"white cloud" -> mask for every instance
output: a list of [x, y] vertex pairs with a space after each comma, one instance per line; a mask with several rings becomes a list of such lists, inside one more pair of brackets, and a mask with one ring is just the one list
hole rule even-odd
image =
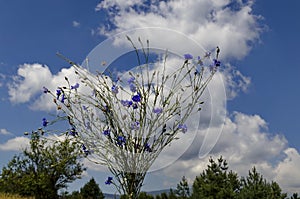
[[0, 144], [0, 151], [18, 151], [22, 150], [28, 146], [29, 146], [29, 143], [30, 139], [25, 137], [16, 137], [14, 138], [9, 140], [2, 144]]
[[233, 99], [241, 92], [247, 92], [248, 89], [251, 83], [251, 78], [242, 74], [241, 72], [234, 67], [229, 64], [226, 64], [226, 66], [224, 66], [223, 75], [224, 80], [226, 83], [226, 89], [227, 99]]
[[70, 84], [76, 84], [76, 76], [74, 72], [74, 68], [63, 68], [60, 72], [56, 74], [52, 74], [47, 65], [35, 64], [27, 64], [21, 65], [18, 71], [18, 75], [13, 77], [13, 81], [8, 87], [9, 91], [8, 91], [10, 98], [9, 98], [12, 103], [24, 103], [29, 102], [32, 109], [37, 110], [50, 110], [55, 108], [55, 104], [53, 102], [52, 97], [48, 94], [43, 94], [43, 87], [47, 88], [54, 93], [58, 86], [67, 86], [67, 82], [65, 81], [65, 77], [69, 77]]
[[13, 134], [6, 129], [2, 128], [1, 130], [0, 128], [0, 135], [11, 135]]
[[[98, 4], [96, 10], [106, 9], [110, 15], [110, 22], [114, 25], [115, 29], [107, 29], [107, 27], [100, 27], [101, 34], [110, 35], [137, 28], [154, 27], [158, 27], [178, 31], [193, 39], [204, 46], [207, 49], [212, 49], [219, 45], [222, 50], [221, 59], [231, 58], [240, 59], [247, 55], [251, 48], [250, 44], [257, 41], [262, 30], [259, 24], [259, 19], [262, 17], [252, 13], [252, 0], [242, 4], [241, 1], [217, 0], [206, 0], [196, 1], [192, 0], [160, 1], [137, 1], [115, 0], [105, 0]], [[150, 42], [163, 42], [169, 37], [162, 37], [159, 35], [150, 35]], [[174, 46], [179, 44], [173, 41]], [[234, 7], [230, 5], [235, 4]]]
[[299, 192], [300, 188], [300, 174], [299, 170], [300, 160], [300, 155], [298, 151], [294, 148], [287, 148], [284, 152], [286, 155], [285, 159], [278, 164], [275, 170], [276, 174], [275, 181], [279, 183], [284, 190], [286, 190], [291, 193]]
[[[213, 51], [219, 45], [221, 50], [220, 57], [223, 63], [230, 58], [241, 59], [247, 55], [251, 49], [251, 44], [257, 42], [263, 29], [260, 23], [261, 16], [252, 13], [253, 1], [206, 0], [196, 1], [190, 0], [160, 1], [152, 0], [151, 3], [148, 1], [105, 0], [97, 5], [96, 10], [104, 9], [109, 13], [111, 25], [104, 25], [99, 28], [101, 34], [109, 36], [117, 34], [114, 39], [114, 45], [129, 45], [124, 35], [129, 35], [135, 42], [139, 36], [143, 41], [150, 40], [150, 47], [164, 50], [167, 49], [171, 52], [180, 55], [189, 52], [195, 55], [203, 55], [203, 51]], [[223, 64], [223, 78], [226, 83], [226, 92], [228, 100], [236, 97], [238, 93], [246, 91], [251, 82], [251, 78], [244, 75], [238, 70], [229, 64]]]
[[80, 22], [74, 20], [73, 22], [72, 20], [72, 26], [76, 28], [80, 27]]
[[[288, 147], [288, 143], [284, 136], [270, 133], [268, 130], [266, 121], [257, 115], [247, 115], [236, 111], [231, 118], [227, 117], [222, 133], [217, 143], [209, 155], [203, 158], [198, 158], [199, 149], [203, 140], [204, 136], [203, 132], [199, 132], [192, 145], [181, 158], [171, 165], [163, 170], [157, 172], [161, 175], [165, 175], [174, 178], [167, 183], [166, 182], [166, 187], [175, 187], [184, 174], [191, 184], [195, 177], [200, 174], [203, 170], [207, 168], [209, 157], [212, 156], [215, 160], [222, 155], [224, 159], [226, 159], [229, 164], [229, 169], [237, 172], [241, 176], [247, 176], [250, 169], [255, 166], [259, 172], [268, 180], [278, 182], [283, 191], [290, 193], [297, 192], [300, 187], [300, 175], [298, 169], [300, 162], [300, 157], [299, 153], [296, 149]], [[179, 146], [176, 150], [182, 150]], [[176, 178], [178, 181], [174, 181]]]
[[[0, 73], [0, 87], [2, 87], [6, 78], [6, 76], [4, 74]], [[0, 67], [2, 64], [3, 63], [0, 63]]]
[[13, 78], [14, 82], [8, 86], [9, 91], [10, 101], [14, 103], [22, 103], [30, 101], [33, 96], [39, 92], [43, 92], [42, 91], [43, 86], [47, 85], [47, 80], [51, 79], [52, 75], [48, 67], [40, 64], [25, 64], [21, 65], [17, 72], [18, 76], [14, 76]]
[[127, 8], [129, 7], [137, 4], [140, 5], [144, 2], [140, 0], [126, 0], [128, 1], [120, 0], [115, 0], [113, 1], [103, 1], [96, 6], [95, 10], [98, 11], [104, 8], [104, 9], [108, 9], [116, 5], [119, 7], [117, 8]]

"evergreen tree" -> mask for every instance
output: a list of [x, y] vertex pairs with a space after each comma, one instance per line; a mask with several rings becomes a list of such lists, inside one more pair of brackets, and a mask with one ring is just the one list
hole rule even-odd
[[168, 195], [168, 199], [177, 199], [177, 197], [175, 191], [172, 189], [170, 189], [170, 191]]
[[99, 186], [94, 179], [95, 178], [91, 178], [91, 180], [84, 185], [80, 190], [80, 194], [83, 198], [88, 199], [104, 199], [104, 196]]
[[293, 193], [293, 196], [292, 194], [291, 199], [300, 199], [300, 196], [299, 198], [298, 193]]
[[154, 199], [154, 197], [153, 196], [148, 194], [145, 192], [140, 192], [139, 197], [138, 195], [138, 199]]
[[0, 191], [8, 193], [16, 193], [23, 196], [35, 196], [36, 199], [47, 198], [53, 199], [58, 198], [57, 190], [67, 187], [67, 184], [79, 178], [83, 170], [83, 165], [77, 161], [80, 157], [80, 147], [76, 144], [67, 139], [63, 141], [57, 141], [53, 143], [49, 143], [47, 139], [42, 139], [39, 132], [33, 132], [31, 135], [30, 148], [23, 151], [23, 153], [18, 156], [14, 156], [7, 166], [3, 167], [0, 180]]
[[281, 193], [281, 189], [277, 183], [275, 182], [268, 183], [263, 177], [262, 175], [258, 173], [255, 167], [253, 167], [253, 168], [249, 173], [247, 177], [241, 179], [241, 188], [239, 196], [239, 198], [244, 199], [259, 199], [264, 198], [269, 199], [267, 198], [274, 199], [282, 199], [286, 198], [287, 194]]
[[79, 191], [73, 191], [72, 193], [61, 198], [64, 199], [83, 199]]
[[161, 194], [156, 196], [156, 199], [168, 199], [168, 194], [164, 192], [162, 193]]
[[184, 175], [182, 178], [182, 179], [178, 185], [177, 183], [177, 189], [175, 191], [176, 196], [180, 199], [185, 199], [189, 197], [190, 195], [190, 191], [187, 180], [186, 179]]
[[[137, 199], [154, 199], [154, 197], [153, 196], [148, 194], [145, 192], [140, 192], [139, 197], [138, 195]], [[120, 199], [129, 199], [129, 196], [127, 195], [121, 195]]]
[[215, 199], [232, 198], [236, 198], [237, 196], [240, 183], [237, 174], [231, 171], [228, 172], [228, 166], [226, 161], [221, 156], [216, 163], [212, 158], [210, 158], [208, 168], [199, 175], [201, 176], [197, 176], [193, 184], [193, 192], [191, 196], [192, 199], [197, 199], [202, 198], [204, 199], [208, 198]]

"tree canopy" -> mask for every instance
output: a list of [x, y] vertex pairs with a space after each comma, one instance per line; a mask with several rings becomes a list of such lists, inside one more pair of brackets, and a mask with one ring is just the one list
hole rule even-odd
[[84, 185], [80, 190], [80, 194], [83, 198], [88, 199], [104, 199], [104, 196], [101, 190], [96, 182], [94, 178], [90, 178], [92, 179]]
[[38, 131], [31, 133], [30, 147], [23, 150], [22, 154], [15, 155], [11, 161], [2, 169], [0, 181], [0, 191], [8, 193], [16, 193], [23, 196], [34, 196], [38, 199], [51, 198], [58, 198], [58, 190], [62, 188], [66, 188], [68, 183], [70, 183], [79, 178], [84, 169], [83, 165], [78, 161], [81, 156], [81, 152], [80, 147], [77, 143], [73, 142], [67, 138], [62, 141], [57, 140], [53, 141], [43, 138]]

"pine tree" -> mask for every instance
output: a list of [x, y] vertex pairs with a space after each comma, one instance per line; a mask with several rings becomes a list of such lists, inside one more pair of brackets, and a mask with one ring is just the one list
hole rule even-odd
[[139, 197], [138, 195], [138, 199], [153, 199], [155, 198], [151, 195], [149, 195], [145, 192], [140, 192]]
[[176, 196], [180, 199], [184, 199], [189, 198], [190, 194], [190, 191], [187, 180], [185, 176], [183, 176], [182, 179], [178, 185], [177, 183], [177, 189], [175, 191]]
[[168, 197], [167, 193], [164, 192], [162, 193], [161, 194], [156, 196], [156, 199], [168, 199]]
[[228, 165], [226, 161], [221, 156], [217, 163], [210, 157], [208, 168], [204, 171], [198, 176], [196, 178], [193, 184], [193, 192], [191, 196], [192, 199], [197, 199], [201, 198], [205, 199], [208, 198], [215, 199], [232, 198], [236, 198], [237, 196], [240, 183], [237, 174], [231, 171], [228, 172]]
[[170, 191], [168, 195], [168, 199], [177, 199], [177, 197], [174, 190], [172, 189], [170, 189]]
[[94, 179], [95, 178], [91, 178], [91, 180], [84, 185], [80, 190], [80, 194], [83, 198], [88, 199], [104, 199], [104, 196], [99, 186]]
[[286, 198], [287, 194], [281, 192], [281, 189], [277, 183], [275, 182], [268, 183], [263, 177], [262, 175], [258, 173], [255, 167], [254, 166], [245, 179], [244, 176], [241, 180], [241, 187], [240, 191], [239, 198], [244, 199], [256, 199], [265, 198], [278, 199], [282, 199]]

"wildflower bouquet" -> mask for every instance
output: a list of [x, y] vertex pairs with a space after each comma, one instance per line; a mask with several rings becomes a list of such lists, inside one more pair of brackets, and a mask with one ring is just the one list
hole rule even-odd
[[[105, 184], [114, 184], [120, 193], [125, 193], [131, 198], [136, 198], [140, 191], [146, 174], [150, 167], [159, 155], [173, 140], [178, 139], [178, 133], [187, 133], [188, 129], [186, 122], [188, 118], [200, 111], [203, 103], [200, 98], [220, 63], [217, 59], [211, 59], [210, 53], [206, 53], [203, 58], [193, 59], [193, 55], [185, 54], [180, 67], [169, 69], [167, 59], [169, 53], [165, 53], [161, 63], [150, 62], [151, 54], [148, 40], [146, 49], [142, 44], [140, 49], [136, 48], [132, 41], [128, 38], [132, 44], [139, 61], [139, 66], [129, 72], [118, 74], [115, 78], [104, 73], [93, 74], [86, 69], [68, 60], [81, 82], [71, 85], [66, 76], [66, 86], [60, 86], [54, 93], [45, 88], [45, 93], [51, 94], [58, 109], [65, 113], [71, 127], [69, 133], [76, 140], [82, 144], [82, 148], [87, 157], [93, 162], [107, 166], [113, 175], [106, 180]], [[141, 55], [146, 62], [141, 63]], [[48, 125], [47, 120], [43, 120], [44, 125]]]

